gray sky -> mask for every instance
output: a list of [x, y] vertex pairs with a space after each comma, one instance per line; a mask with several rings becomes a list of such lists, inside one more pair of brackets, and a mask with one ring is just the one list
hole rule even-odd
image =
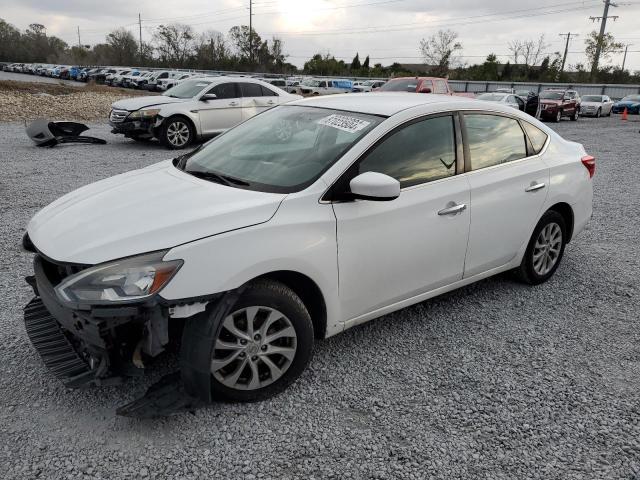
[[[418, 41], [442, 28], [449, 28], [458, 32], [463, 46], [463, 61], [470, 64], [480, 62], [492, 51], [504, 63], [508, 58], [508, 41], [518, 39], [533, 39], [544, 33], [551, 53], [564, 50], [564, 40], [557, 34], [569, 32], [582, 34], [570, 43], [568, 65], [584, 61], [584, 39], [589, 32], [600, 27], [588, 17], [602, 15], [603, 5], [601, 0], [543, 0], [539, 3], [523, 0], [482, 0], [254, 0], [254, 28], [264, 39], [276, 35], [283, 40], [289, 61], [300, 66], [316, 52], [328, 52], [349, 62], [357, 50], [362, 60], [369, 53], [372, 63], [390, 64], [396, 59], [402, 63], [421, 63]], [[143, 40], [149, 40], [154, 27], [162, 23], [180, 22], [192, 25], [196, 31], [215, 30], [226, 33], [232, 25], [248, 24], [248, 0], [220, 0], [212, 3], [199, 0], [43, 0], [0, 0], [0, 17], [22, 29], [34, 22], [45, 24], [49, 34], [55, 34], [71, 44], [77, 43], [76, 27], [79, 26], [83, 45], [104, 42], [104, 36], [113, 28], [123, 26], [138, 34], [137, 18], [140, 12], [143, 22]], [[640, 71], [640, 0], [621, 0], [619, 8], [610, 8], [610, 15], [619, 15], [617, 21], [609, 20], [607, 28], [621, 42], [630, 44], [626, 67]], [[603, 64], [621, 65], [621, 52]]]

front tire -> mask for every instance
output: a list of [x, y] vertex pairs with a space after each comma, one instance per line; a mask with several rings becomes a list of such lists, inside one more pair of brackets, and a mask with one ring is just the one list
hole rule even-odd
[[228, 401], [249, 402], [263, 400], [280, 393], [298, 378], [306, 368], [312, 356], [314, 343], [314, 334], [311, 318], [305, 306], [297, 295], [284, 284], [273, 281], [262, 280], [249, 285], [229, 314], [221, 322], [216, 337], [211, 364], [212, 397]]
[[579, 110], [577, 109], [576, 108], [573, 114], [570, 118], [573, 121], [577, 121], [579, 118]]
[[540, 284], [547, 281], [555, 272], [559, 265], [562, 258], [567, 240], [567, 227], [564, 218], [557, 211], [549, 210], [542, 217], [534, 229], [520, 266], [517, 272], [520, 279], [524, 282], [533, 285]]
[[596, 113], [596, 118], [600, 118], [601, 116], [601, 110], [599, 107]]
[[190, 122], [184, 117], [177, 116], [175, 117], [171, 117], [164, 122], [160, 130], [159, 139], [164, 146], [170, 149], [183, 149], [190, 145], [193, 141], [195, 134], [194, 130]]
[[554, 119], [555, 123], [559, 123], [561, 121], [562, 115], [562, 111], [560, 110], [558, 110]]

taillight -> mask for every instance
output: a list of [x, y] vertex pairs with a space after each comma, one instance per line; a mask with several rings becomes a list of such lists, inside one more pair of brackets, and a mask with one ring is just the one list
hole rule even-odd
[[596, 158], [590, 155], [586, 155], [581, 158], [582, 163], [588, 171], [591, 179], [594, 176], [595, 172], [596, 164], [595, 162]]

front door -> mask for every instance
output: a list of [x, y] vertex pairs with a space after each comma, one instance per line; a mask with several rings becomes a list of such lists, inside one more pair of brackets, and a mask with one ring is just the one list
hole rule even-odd
[[461, 147], [455, 133], [454, 117], [450, 114], [424, 118], [397, 129], [370, 150], [356, 166], [349, 169], [347, 175], [352, 177], [360, 173], [372, 171], [386, 174], [400, 180], [402, 191], [398, 198], [391, 201], [356, 200], [333, 204], [337, 222], [339, 285], [339, 292], [343, 318], [348, 320], [462, 279], [470, 218], [468, 182], [464, 176], [456, 175], [456, 163], [461, 154]]
[[221, 132], [238, 124], [242, 121], [242, 116], [241, 101], [239, 89], [236, 83], [221, 83], [211, 88], [207, 93], [215, 94], [217, 98], [199, 103], [199, 111], [201, 126], [201, 130], [204, 135], [210, 135]]
[[541, 212], [549, 186], [549, 170], [541, 158], [535, 156], [528, 158], [527, 141], [519, 122], [513, 118], [497, 115], [468, 113], [463, 116], [470, 157], [466, 167], [472, 202], [468, 252], [465, 264], [465, 278], [505, 265], [514, 258], [522, 246], [527, 243]]

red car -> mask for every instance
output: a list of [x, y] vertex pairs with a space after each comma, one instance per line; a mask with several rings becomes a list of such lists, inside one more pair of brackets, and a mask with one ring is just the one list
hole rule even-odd
[[579, 116], [581, 99], [577, 91], [573, 90], [557, 89], [550, 89], [541, 92], [539, 96], [540, 108], [540, 115], [541, 119], [548, 119], [556, 122], [560, 122], [562, 117], [568, 117], [574, 121], [578, 120]]

